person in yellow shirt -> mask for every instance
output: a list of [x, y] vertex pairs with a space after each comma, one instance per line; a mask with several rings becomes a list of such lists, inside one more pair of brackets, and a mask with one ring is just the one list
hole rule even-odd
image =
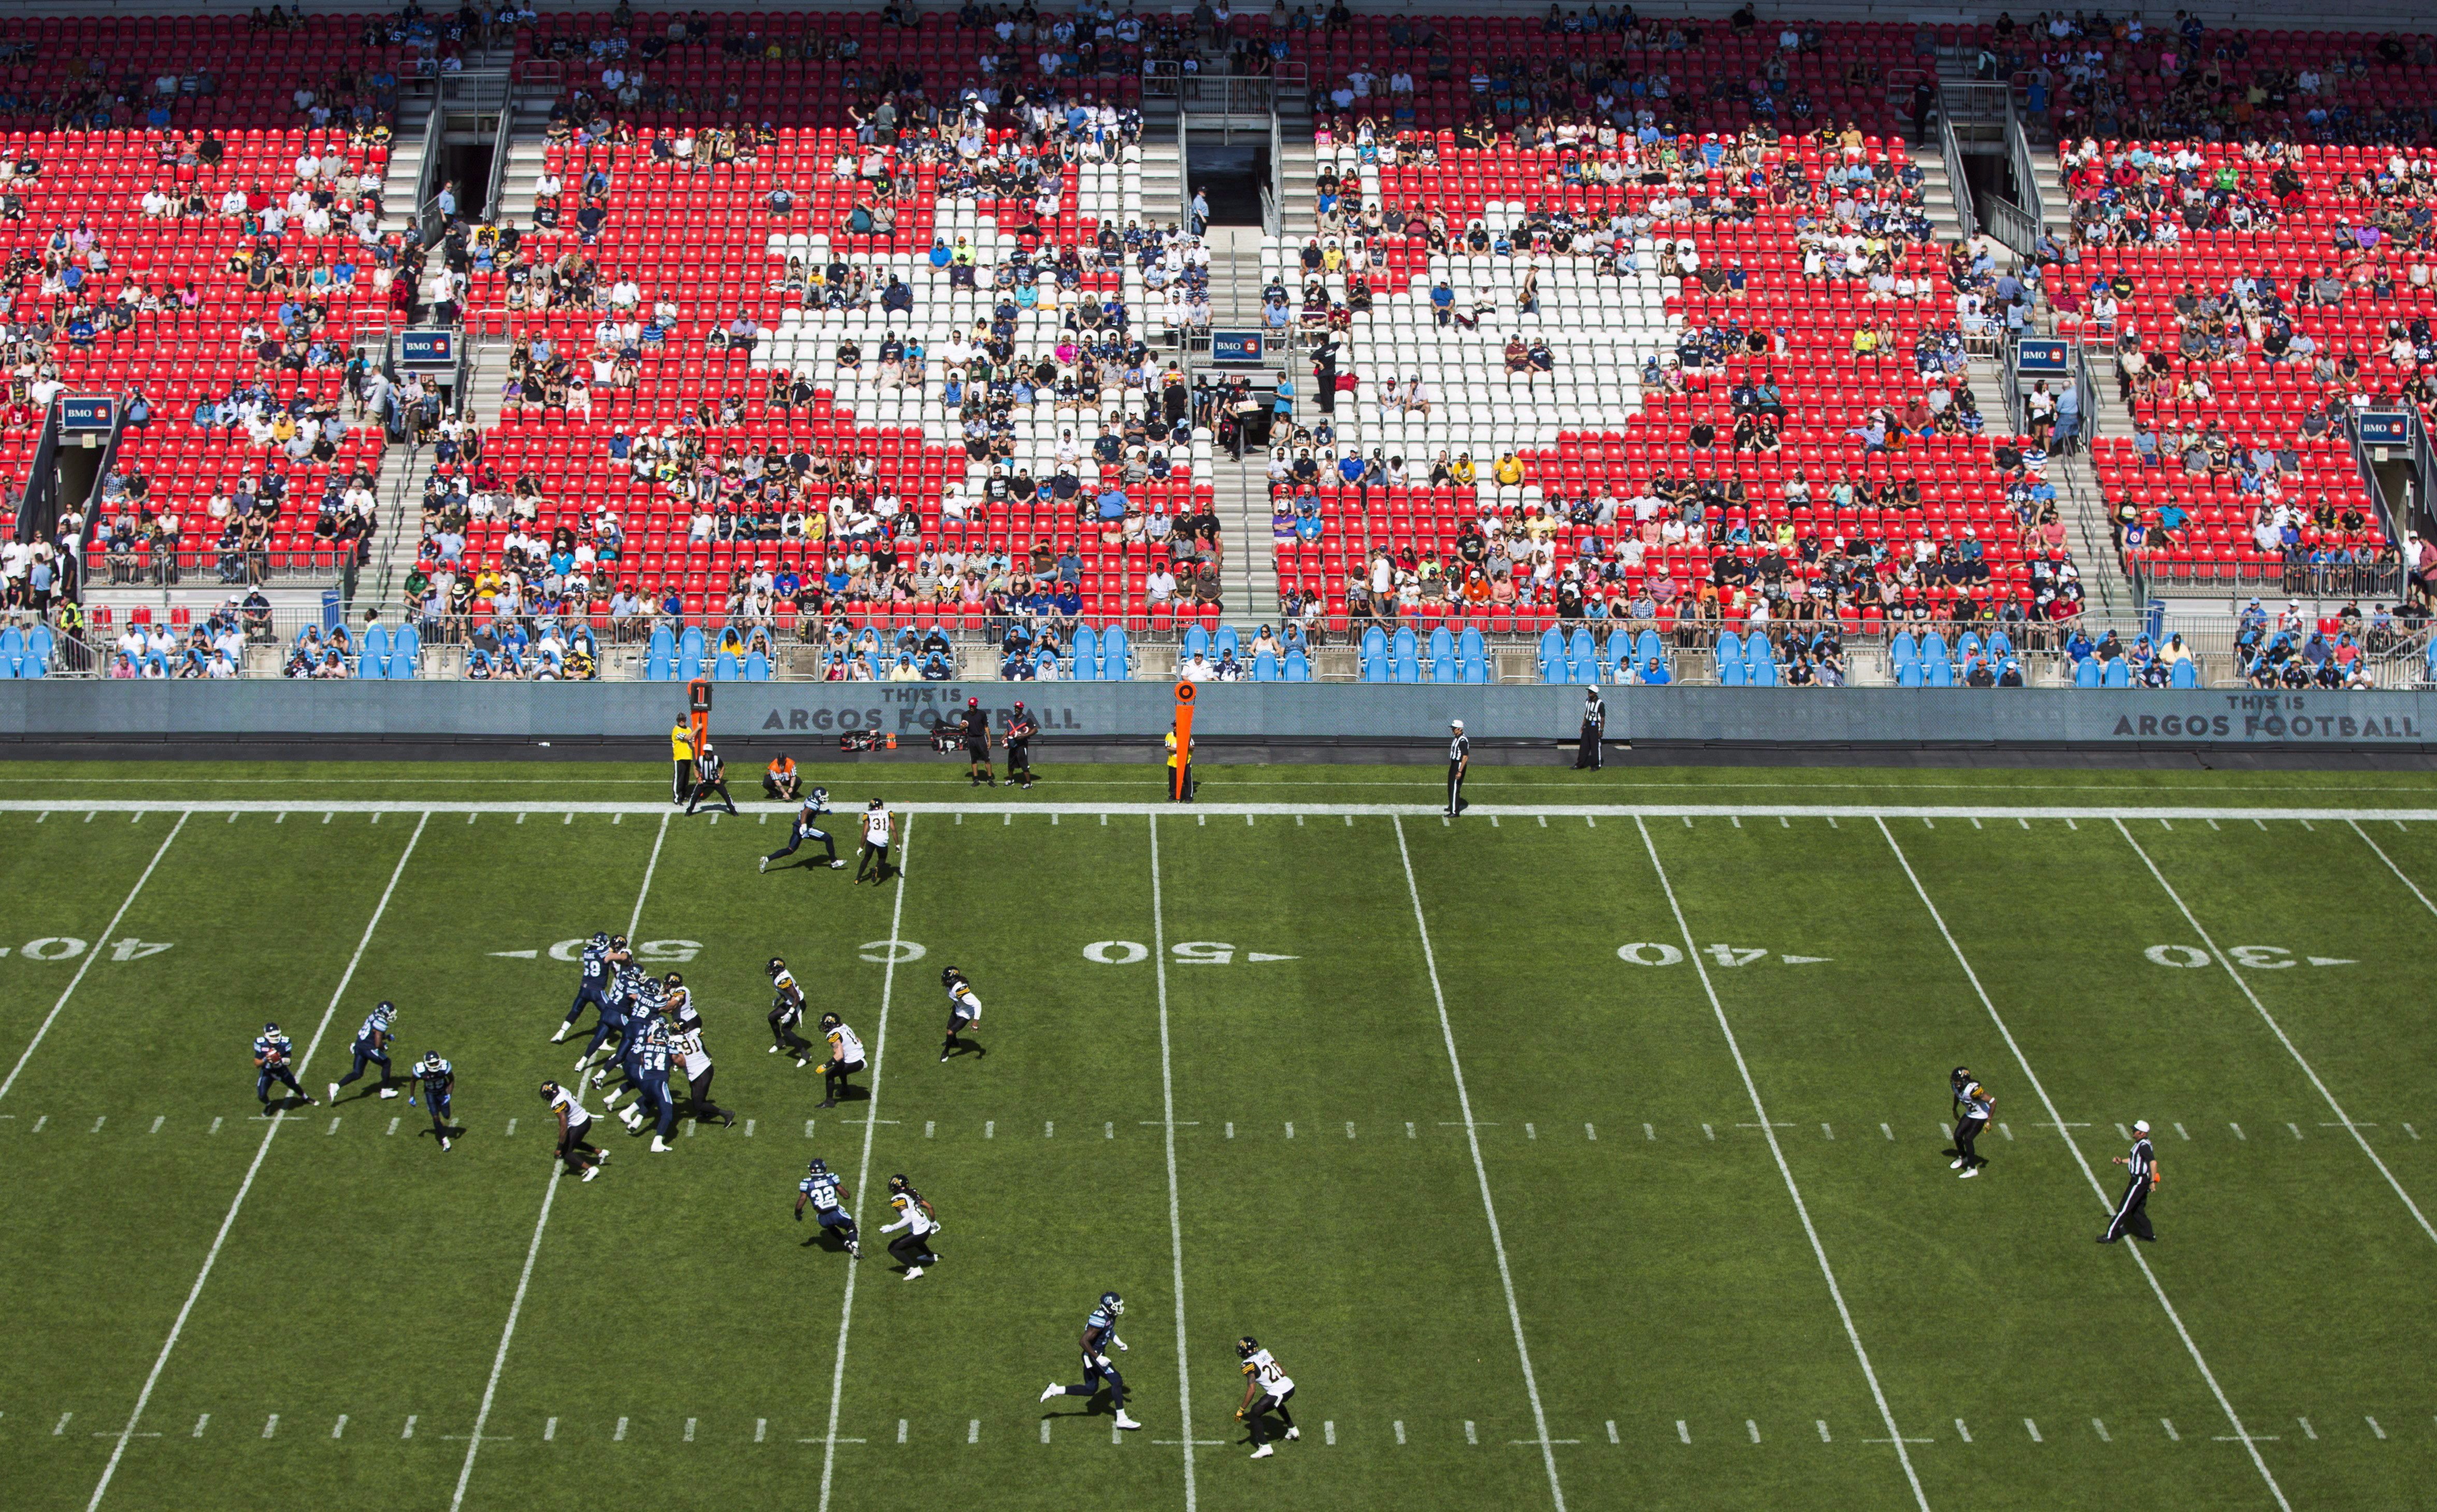
[[690, 724], [682, 714], [673, 726], [670, 735], [674, 775], [673, 803], [682, 805], [691, 797], [693, 786], [693, 754]]
[[1523, 482], [1525, 475], [1524, 465], [1513, 451], [1509, 451], [1500, 455], [1493, 467], [1493, 477], [1499, 487], [1517, 487]]
[[1453, 482], [1460, 488], [1473, 487], [1477, 481], [1477, 469], [1468, 452], [1461, 453], [1451, 469]]
[[1189, 756], [1180, 767], [1179, 743], [1175, 729], [1171, 727], [1165, 737], [1167, 793], [1173, 801], [1189, 801], [1192, 794]]

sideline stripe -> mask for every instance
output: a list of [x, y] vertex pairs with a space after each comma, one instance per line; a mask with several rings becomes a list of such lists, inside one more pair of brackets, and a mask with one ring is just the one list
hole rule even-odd
[[[827, 1512], [831, 1498], [851, 1314], [860, 1262], [850, 1259], [844, 1287], [817, 1506], [820, 1512]], [[884, 991], [869, 1065], [870, 1073], [866, 1101], [865, 1135], [854, 1191], [858, 1224], [866, 1194], [874, 1138], [878, 1126], [878, 1092], [883, 1067], [895, 967], [901, 952], [891, 947], [884, 976]], [[893, 901], [889, 940], [900, 940], [913, 820], [909, 814], [898, 850], [898, 892]]]
[[2428, 896], [2360, 826], [2358, 821], [2347, 821], [2349, 826], [2389, 869], [2432, 914], [2437, 914], [2437, 902], [2432, 902]]
[[1153, 960], [1156, 964], [1164, 1110], [1164, 1129], [1171, 1237], [1172, 1284], [1175, 1305], [1181, 1417], [1180, 1443], [1183, 1461], [1186, 1512], [1196, 1512], [1197, 1492], [1183, 1284], [1183, 1257], [1172, 1070], [1163, 901], [1155, 815], [1148, 822], [1154, 931]]
[[[542, 1239], [565, 1169], [564, 1162], [554, 1161], [540, 1209], [474, 1425], [468, 1436], [468, 1446], [451, 1499], [450, 1512], [457, 1512], [464, 1501], [503, 1367], [529, 1288]], [[625, 934], [630, 940], [639, 933], [640, 922], [666, 835], [670, 814], [664, 811]]]
[[[2067, 1137], [2062, 1140], [2103, 1207], [2113, 1212], [2113, 1205], [2095, 1173], [2071, 1136], [2060, 1111], [2033, 1069], [1892, 833], [1882, 824], [1882, 831], [1917, 894], [2049, 1116], [2051, 1124]], [[2131, 1247], [2131, 1254], [2216, 1399], [2280, 1507], [2290, 1512], [2289, 1504], [2253, 1441], [2208, 1365], [2136, 1242]]]
[[[86, 1507], [89, 1512], [99, 1506], [185, 1324], [214, 1267], [277, 1133], [287, 1121], [284, 1112], [272, 1120], [146, 1381]], [[351, 983], [352, 979], [429, 821], [428, 813], [415, 826], [371, 916], [325, 1011], [295, 1069], [300, 1085], [307, 1080], [303, 1074]]]
[[1921, 1482], [1910, 1460], [1906, 1440], [1900, 1431], [1785, 1156], [1753, 1078], [1646, 825], [1637, 822], [1637, 827], [1683, 938], [1687, 958], [1693, 964], [1753, 1106], [1758, 1123], [1794, 1204], [1851, 1347], [1860, 1364], [1920, 1509], [1931, 1512]]
[[[1735, 805], [1559, 805], [1534, 802], [1510, 805], [1469, 803], [1466, 817], [1751, 818], [2022, 820], [2193, 820], [2437, 823], [2437, 808], [2142, 806], [1828, 805], [1787, 803]], [[670, 812], [667, 802], [568, 801], [543, 804], [510, 801], [340, 800], [223, 800], [0, 799], [0, 812], [84, 813], [277, 813], [281, 812], [657, 815]], [[896, 812], [986, 815], [1148, 816], [1177, 813], [1175, 805], [1148, 803], [975, 803], [912, 801], [890, 804]], [[1445, 812], [1438, 804], [1289, 803], [1197, 803], [1191, 808], [1199, 815], [1399, 817], [1438, 818]], [[781, 812], [781, 806], [743, 810]]]
[[2431, 1243], [2437, 1243], [2437, 1231], [2333, 1095], [2330, 1089], [2296, 1047], [2232, 961], [2217, 945], [2154, 861], [2119, 820], [2118, 829], [2208, 949], [2225, 970], [2352, 1137], [2396, 1194]]
[[5, 1098], [91, 966], [105, 947], [191, 814], [184, 812], [167, 836], [99, 937], [91, 945], [74, 976], [38, 1029], [5, 1080], [0, 1080], [0, 1098]]
[[1481, 1152], [1479, 1135], [1453, 1033], [1415, 876], [1400, 819], [1394, 825], [1402, 866], [1408, 885], [1441, 1028], [1497, 1260], [1507, 1310], [1534, 1420], [1535, 1438], [1540, 1446], [1556, 1512], [1565, 1512], [1566, 1503], [1559, 1479], [1545, 1412], [1519, 1314], [1516, 1292]]

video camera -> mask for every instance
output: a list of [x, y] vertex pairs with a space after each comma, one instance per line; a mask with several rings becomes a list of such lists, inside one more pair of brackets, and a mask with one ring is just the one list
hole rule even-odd
[[839, 751], [849, 754], [865, 753], [882, 750], [894, 750], [897, 745], [896, 736], [873, 729], [845, 732], [839, 736]]

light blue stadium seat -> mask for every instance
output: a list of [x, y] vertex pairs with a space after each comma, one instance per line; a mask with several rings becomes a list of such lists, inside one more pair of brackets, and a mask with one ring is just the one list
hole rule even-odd
[[1094, 681], [1099, 679], [1099, 639], [1096, 632], [1088, 625], [1078, 626], [1073, 644], [1076, 681]]
[[1454, 653], [1454, 639], [1445, 625], [1439, 625], [1432, 629], [1427, 644], [1429, 656], [1433, 663]]
[[1182, 639], [1179, 655], [1181, 663], [1190, 661], [1197, 653], [1208, 655], [1210, 643], [1208, 634], [1198, 622], [1186, 627]]
[[1254, 655], [1252, 671], [1252, 681], [1258, 683], [1272, 683], [1280, 680], [1280, 667], [1276, 656], [1271, 652], [1262, 651]]
[[667, 655], [655, 652], [648, 657], [645, 671], [645, 680], [663, 683], [674, 678], [674, 664]]
[[1131, 676], [1130, 640], [1122, 625], [1110, 625], [1104, 629], [1101, 638], [1101, 662], [1100, 676], [1102, 680], [1124, 681]]
[[[1745, 686], [1743, 637], [1735, 632], [1727, 631], [1719, 635], [1714, 652], [1717, 673], [1720, 685], [1737, 686]], [[1728, 669], [1730, 663], [1733, 669], [1730, 681]]]
[[386, 674], [388, 680], [414, 680], [419, 677], [420, 634], [412, 625], [401, 627], [394, 636]]
[[1214, 660], [1232, 651], [1241, 657], [1241, 646], [1235, 626], [1222, 624], [1216, 633], [1211, 645], [1211, 653]]
[[1367, 684], [1386, 684], [1392, 681], [1390, 662], [1384, 654], [1364, 656], [1362, 663], [1361, 681]]
[[1409, 657], [1418, 658], [1419, 647], [1415, 634], [1410, 626], [1399, 625], [1394, 633], [1391, 644], [1391, 656], [1400, 660]]
[[1931, 687], [1951, 687], [1955, 686], [1954, 666], [1943, 656], [1933, 658], [1925, 658], [1922, 664], [1924, 685]]
[[[1460, 673], [1457, 661], [1450, 651], [1441, 652], [1434, 656], [1430, 664], [1430, 681], [1434, 684], [1451, 684], [1460, 681]], [[1451, 636], [1447, 642], [1451, 647], [1452, 641]]]
[[2130, 684], [2128, 658], [2116, 657], [2107, 660], [2103, 677], [2103, 686], [2110, 688], [2129, 687]]
[[1477, 653], [1463, 658], [1461, 679], [1465, 685], [1484, 686], [1490, 681], [1486, 660], [1483, 655]]
[[366, 628], [361, 639], [358, 674], [361, 678], [386, 679], [391, 648], [391, 638], [385, 627], [376, 624]]
[[1780, 686], [1779, 672], [1772, 647], [1765, 635], [1753, 635], [1746, 639], [1745, 663], [1748, 685], [1757, 687], [1774, 687]]
[[1639, 634], [1635, 639], [1632, 658], [1637, 666], [1644, 667], [1655, 661], [1664, 663], [1666, 654], [1663, 644], [1657, 631], [1645, 629]]
[[1895, 667], [1897, 685], [1902, 687], [1918, 688], [1924, 686], [1921, 663], [1917, 659], [1902, 661]]
[[1307, 659], [1302, 652], [1289, 652], [1284, 660], [1282, 670], [1283, 681], [1293, 683], [1307, 683], [1312, 679]]
[[740, 665], [732, 652], [721, 652], [717, 656], [713, 666], [712, 678], [713, 682], [728, 682], [737, 680], [740, 674]]
[[1717, 665], [1717, 673], [1720, 686], [1727, 687], [1741, 687], [1748, 685], [1744, 663], [1739, 658], [1727, 660], [1722, 653]]
[[1457, 654], [1464, 659], [1485, 658], [1485, 643], [1481, 633], [1474, 626], [1466, 625], [1462, 631], [1457, 643]]
[[2103, 686], [2103, 677], [2096, 657], [2085, 657], [2077, 663], [2074, 679], [2076, 686], [2079, 688], [2097, 688]]
[[2191, 659], [2184, 659], [2174, 664], [2170, 676], [2170, 686], [2180, 689], [2194, 689], [2200, 686], [2195, 664]]
[[1393, 681], [1401, 685], [1417, 685], [1422, 682], [1421, 669], [1417, 659], [1410, 653], [1394, 658], [1392, 668]]
[[757, 650], [748, 654], [744, 664], [743, 676], [746, 682], [768, 682], [772, 673], [767, 657]]

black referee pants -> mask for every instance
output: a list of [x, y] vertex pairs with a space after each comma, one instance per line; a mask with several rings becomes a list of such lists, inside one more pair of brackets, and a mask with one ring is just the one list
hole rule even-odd
[[2146, 1173], [2131, 1177], [2106, 1233], [2100, 1236], [2100, 1243], [2113, 1243], [2128, 1233], [2144, 1242], [2155, 1242], [2156, 1236], [2146, 1214], [2146, 1203], [2150, 1188], [2150, 1179]]
[[1459, 815], [1469, 805], [1463, 795], [1463, 788], [1465, 773], [1462, 763], [1450, 762], [1447, 773], [1447, 800], [1446, 810], [1449, 815]]
[[1599, 770], [1602, 758], [1601, 734], [1599, 725], [1587, 721], [1581, 726], [1576, 770]]

